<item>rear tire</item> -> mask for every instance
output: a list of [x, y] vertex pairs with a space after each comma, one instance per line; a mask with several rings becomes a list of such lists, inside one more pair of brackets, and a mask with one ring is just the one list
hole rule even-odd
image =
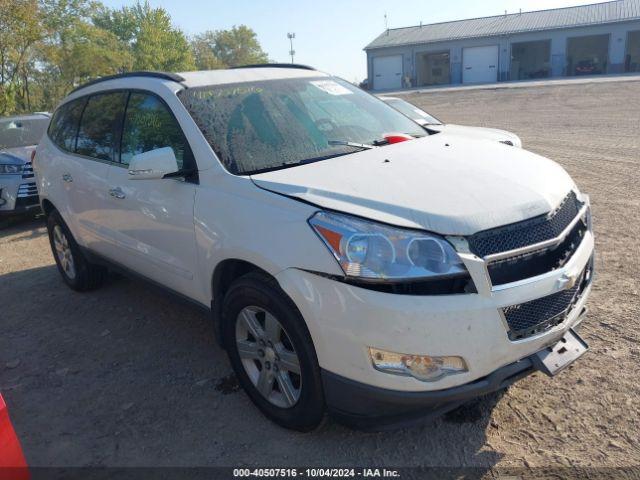
[[310, 431], [319, 426], [324, 418], [325, 408], [320, 370], [312, 340], [302, 317], [294, 303], [280, 288], [275, 280], [263, 274], [250, 273], [233, 282], [223, 301], [222, 320], [222, 338], [233, 368], [240, 383], [250, 398], [263, 414], [282, 427], [300, 431]]
[[106, 277], [107, 271], [104, 267], [90, 263], [82, 252], [70, 231], [58, 212], [54, 210], [47, 216], [47, 228], [52, 252], [58, 269], [65, 283], [74, 290], [79, 291], [87, 291], [95, 289], [102, 285]]

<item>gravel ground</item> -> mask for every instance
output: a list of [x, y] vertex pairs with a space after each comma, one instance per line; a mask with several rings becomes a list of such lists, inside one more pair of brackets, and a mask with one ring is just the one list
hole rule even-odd
[[640, 81], [596, 84], [412, 94], [406, 97], [447, 122], [509, 129], [522, 137], [526, 148], [559, 161], [592, 198], [597, 244], [597, 277], [590, 303], [591, 314], [581, 332], [592, 347], [590, 354], [553, 380], [536, 373], [507, 390], [475, 402], [425, 426], [394, 432], [368, 434], [352, 431], [330, 421], [313, 434], [299, 434], [280, 429], [262, 417], [236, 385], [224, 353], [215, 346], [205, 314], [138, 281], [113, 276], [104, 288], [89, 294], [77, 294], [64, 286], [53, 264], [45, 231], [40, 221], [20, 221], [0, 230], [0, 290], [3, 300], [0, 318], [0, 389], [7, 402], [30, 465], [36, 466], [140, 466], [281, 465], [473, 466], [488, 474], [498, 467], [620, 467], [640, 464], [639, 298], [638, 281], [640, 242]]

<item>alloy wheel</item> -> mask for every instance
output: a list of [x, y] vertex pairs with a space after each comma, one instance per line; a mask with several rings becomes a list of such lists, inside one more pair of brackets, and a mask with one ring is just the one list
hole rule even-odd
[[243, 366], [252, 383], [264, 398], [274, 405], [283, 408], [290, 408], [294, 406], [300, 397], [302, 382], [300, 362], [289, 336], [284, 328], [274, 315], [259, 307], [251, 306], [242, 309], [237, 317], [236, 326], [236, 347]]
[[73, 254], [70, 247], [69, 242], [64, 232], [60, 226], [56, 225], [53, 231], [53, 239], [56, 255], [60, 263], [62, 269], [70, 280], [75, 279], [76, 275], [75, 262], [74, 264]]

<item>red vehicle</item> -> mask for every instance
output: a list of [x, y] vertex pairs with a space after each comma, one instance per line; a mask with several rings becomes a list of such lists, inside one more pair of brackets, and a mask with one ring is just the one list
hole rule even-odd
[[596, 64], [589, 60], [585, 60], [578, 63], [575, 68], [575, 75], [586, 75], [599, 74], [603, 72], [597, 68]]
[[25, 458], [19, 441], [11, 423], [6, 405], [1, 394], [0, 397], [0, 480], [29, 480], [29, 473]]

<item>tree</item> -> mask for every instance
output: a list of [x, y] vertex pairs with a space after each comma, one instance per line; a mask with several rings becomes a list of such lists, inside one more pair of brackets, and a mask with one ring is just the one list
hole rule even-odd
[[130, 70], [132, 65], [132, 57], [120, 40], [112, 33], [85, 22], [80, 22], [67, 36], [64, 47], [60, 49], [57, 60], [57, 66], [61, 72], [61, 76], [69, 85], [74, 86], [100, 76], [124, 72]]
[[188, 41], [183, 33], [172, 25], [170, 15], [162, 8], [152, 8], [147, 1], [143, 4], [138, 3], [132, 7], [124, 7], [119, 10], [112, 10], [104, 7], [93, 16], [93, 21], [96, 26], [111, 33], [130, 47], [133, 58], [132, 69], [137, 70], [153, 70], [176, 71], [193, 69], [195, 65]]
[[40, 39], [42, 34], [39, 19], [38, 5], [36, 0], [0, 0], [0, 114], [5, 114], [9, 111], [16, 109], [22, 97], [28, 98], [28, 65], [32, 62], [33, 47]]
[[252, 29], [244, 25], [235, 26], [228, 30], [208, 31], [194, 37], [192, 41], [192, 47], [196, 61], [196, 66], [200, 69], [209, 69], [229, 67], [251, 64], [259, 64], [269, 62], [268, 55], [263, 51], [256, 34]]
[[134, 70], [157, 70], [174, 71], [223, 68], [245, 64], [268, 62], [267, 55], [262, 49], [253, 30], [243, 25], [226, 30], [208, 31], [194, 37], [190, 42], [181, 31], [172, 24], [169, 14], [162, 8], [152, 8], [147, 1], [118, 9], [107, 8], [97, 0], [0, 0], [0, 116], [22, 112], [51, 110], [70, 90], [87, 81], [102, 76]]
[[212, 70], [225, 68], [227, 66], [216, 56], [215, 49], [215, 42], [216, 32], [208, 31], [207, 32], [197, 35], [191, 40], [191, 45], [197, 70]]
[[131, 69], [132, 59], [128, 46], [113, 34], [93, 24], [91, 20], [96, 11], [97, 5], [87, 0], [40, 0], [40, 6], [43, 31], [45, 35], [39, 47], [39, 68], [32, 72], [41, 89], [42, 100], [40, 109], [50, 109], [71, 89], [93, 78], [123, 72]]

